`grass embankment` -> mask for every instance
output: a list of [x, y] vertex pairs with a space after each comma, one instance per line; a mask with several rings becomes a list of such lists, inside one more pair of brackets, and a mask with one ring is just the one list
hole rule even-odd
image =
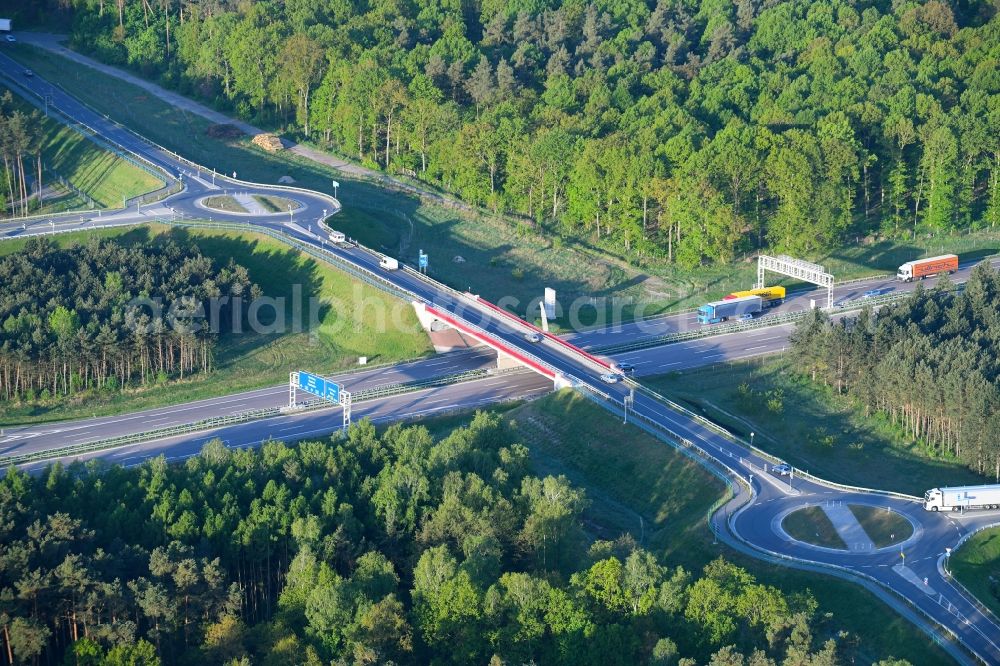
[[1000, 528], [993, 528], [979, 533], [972, 537], [957, 551], [950, 558], [949, 568], [955, 577], [985, 605], [989, 607], [996, 615], [1000, 616]]
[[645, 382], [746, 438], [755, 433], [754, 444], [800, 468], [832, 481], [896, 491], [921, 496], [930, 487], [983, 483], [983, 479], [959, 463], [930, 457], [922, 445], [903, 436], [900, 431], [880, 416], [867, 416], [849, 399], [793, 373], [788, 356], [773, 356], [654, 377]]
[[[42, 148], [43, 174], [43, 186], [57, 184], [57, 176], [61, 176], [103, 208], [117, 208], [122, 206], [123, 200], [163, 187], [163, 182], [148, 172], [132, 164], [109, 151], [103, 149], [82, 135], [52, 118], [41, 117], [40, 121], [43, 134]], [[37, 213], [50, 213], [90, 205], [72, 192], [63, 189]], [[18, 96], [13, 95], [14, 106], [27, 114], [37, 109]], [[0, 85], [0, 95], [8, 90]]]
[[913, 526], [906, 518], [895, 512], [866, 505], [850, 504], [848, 507], [877, 548], [882, 548], [900, 543], [909, 538], [913, 532]]
[[[276, 184], [281, 176], [291, 176], [299, 186], [330, 192], [331, 177], [341, 181], [339, 196], [346, 206], [331, 222], [335, 227], [371, 247], [414, 264], [421, 249], [430, 255], [430, 275], [460, 289], [470, 288], [488, 299], [517, 298], [523, 316], [530, 300], [541, 296], [545, 286], [555, 288], [560, 302], [567, 311], [575, 297], [615, 297], [622, 301], [624, 317], [631, 317], [634, 303], [649, 302], [644, 314], [695, 306], [752, 284], [757, 276], [753, 262], [684, 270], [655, 258], [639, 264], [611, 256], [608, 248], [590, 246], [588, 238], [559, 242], [553, 230], [542, 237], [523, 223], [428, 203], [416, 197], [350, 178], [336, 170], [288, 153], [271, 154], [250, 145], [249, 137], [229, 141], [207, 135], [211, 122], [199, 116], [173, 108], [147, 91], [51, 53], [19, 43], [10, 53], [46, 78], [56, 82], [92, 106], [158, 142], [207, 167], [248, 180]], [[1000, 251], [1000, 233], [854, 246], [818, 259], [841, 280], [894, 270], [904, 261], [947, 250], [979, 255]], [[580, 311], [581, 324], [595, 323], [596, 310], [588, 305]], [[568, 325], [565, 316], [556, 325]], [[608, 317], [612, 306], [602, 310]], [[528, 314], [537, 317], [537, 308]]]
[[[287, 247], [270, 238], [259, 234], [179, 229], [156, 225], [148, 227], [66, 234], [52, 237], [61, 244], [84, 242], [95, 235], [118, 238], [120, 242], [162, 242], [169, 236], [182, 243], [196, 243], [203, 253], [223, 266], [231, 259], [248, 269], [251, 280], [260, 286], [267, 297], [285, 297], [285, 317], [289, 331], [281, 334], [246, 331], [221, 337], [216, 348], [215, 369], [211, 374], [118, 394], [96, 395], [80, 400], [16, 406], [0, 403], [0, 421], [7, 425], [117, 413], [191, 401], [286, 382], [290, 371], [298, 369], [328, 373], [356, 366], [357, 356], [367, 356], [370, 362], [402, 361], [430, 353], [431, 346], [409, 305]], [[301, 285], [302, 332], [292, 332], [294, 285]], [[315, 337], [309, 334], [310, 296], [325, 304], [320, 310]], [[10, 253], [23, 246], [24, 240], [0, 242], [0, 253]]]
[[782, 526], [789, 536], [799, 541], [827, 548], [846, 550], [847, 546], [822, 508], [817, 506], [810, 506], [795, 511], [786, 516], [782, 522]]
[[[706, 522], [707, 509], [726, 492], [722, 482], [688, 457], [632, 425], [626, 425], [592, 402], [568, 389], [506, 411], [506, 417], [514, 422], [530, 452], [536, 474], [564, 474], [577, 486], [585, 489], [590, 503], [583, 516], [590, 539], [611, 539], [629, 533], [643, 546], [664, 557], [667, 562], [696, 571], [720, 555], [751, 571], [760, 581], [780, 588], [788, 594], [810, 590], [819, 602], [818, 629], [833, 638], [841, 629], [855, 636], [841, 640], [843, 662], [868, 664], [890, 655], [918, 664], [950, 664], [948, 657], [921, 632], [857, 585], [829, 577], [767, 564], [715, 543]], [[458, 416], [427, 421], [432, 432], [446, 432], [463, 422]]]
[[218, 195], [205, 198], [202, 203], [205, 207], [233, 213], [240, 213], [244, 214], [248, 213], [245, 207], [237, 201], [234, 197], [227, 195]]

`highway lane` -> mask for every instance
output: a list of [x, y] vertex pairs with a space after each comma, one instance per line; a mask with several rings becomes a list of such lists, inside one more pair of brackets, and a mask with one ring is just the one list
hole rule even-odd
[[617, 363], [628, 363], [634, 366], [636, 376], [649, 376], [684, 370], [730, 361], [741, 360], [784, 351], [788, 346], [788, 337], [794, 328], [794, 324], [784, 324], [771, 327], [694, 339], [633, 351], [610, 355], [611, 359]]
[[[5, 428], [0, 440], [0, 456], [23, 454], [194, 422], [213, 417], [231, 415], [252, 410], [288, 405], [288, 385], [280, 385], [240, 393], [119, 415]], [[658, 374], [780, 350], [787, 332], [775, 333], [773, 329], [764, 329], [748, 334], [731, 334], [667, 345], [615, 356], [614, 361], [634, 363], [638, 375]], [[417, 361], [370, 370], [360, 369], [330, 377], [351, 391], [403, 382], [426, 380], [444, 375], [496, 366], [496, 353], [486, 346], [470, 350], [457, 351]]]
[[[590, 349], [633, 342], [674, 333], [700, 330], [706, 327], [697, 322], [697, 313], [692, 311], [660, 316], [634, 321], [613, 323], [606, 327], [567, 333], [564, 338], [585, 349]], [[865, 292], [874, 289], [883, 288], [891, 290], [887, 293], [909, 293], [921, 285], [931, 289], [940, 279], [936, 277], [908, 283], [898, 281], [894, 278], [881, 278], [860, 282], [845, 283], [834, 287], [834, 305], [863, 298]], [[782, 305], [768, 309], [757, 319], [765, 320], [776, 315], [810, 309], [813, 299], [819, 307], [825, 305], [826, 291], [819, 288], [807, 289], [800, 291], [790, 292]], [[976, 260], [963, 262], [957, 272], [949, 277], [952, 282], [959, 283], [966, 281], [973, 268], [980, 262]], [[994, 267], [1000, 266], [1000, 258], [994, 258], [989, 260]]]
[[[5, 428], [0, 439], [0, 456], [19, 455], [56, 448], [195, 422], [214, 417], [233, 415], [253, 410], [287, 406], [289, 397], [289, 386], [285, 384], [224, 396], [119, 415]], [[450, 374], [495, 367], [497, 355], [491, 350], [482, 348], [454, 352], [416, 361], [372, 369], [362, 368], [330, 376], [349, 391], [401, 383], [428, 380]]]
[[[408, 271], [381, 272], [378, 266], [379, 255], [361, 248], [332, 248], [332, 252], [358, 269], [378, 275], [398, 288], [408, 290], [414, 299], [433, 306], [451, 316], [463, 327], [476, 326], [494, 344], [530, 359], [546, 374], [562, 377], [565, 382], [606, 396], [610, 406], [620, 405], [632, 387], [626, 384], [606, 385], [598, 377], [607, 370], [602, 364], [550, 339], [534, 344], [525, 341], [526, 326], [505, 316], [499, 316], [476, 301]], [[929, 584], [939, 591], [938, 603], [932, 605], [926, 592], [915, 589], [913, 583], [890, 569], [891, 575], [876, 570], [876, 579], [957, 634], [966, 646], [988, 663], [1000, 663], [1000, 652], [992, 638], [1000, 634], [1000, 628], [974, 608], [970, 601], [924, 564], [918, 572], [914, 564], [914, 573], [927, 573]], [[688, 439], [719, 465], [746, 479], [766, 461], [685, 413], [674, 410], [640, 389], [636, 393], [632, 412], [655, 426]], [[765, 552], [774, 532], [760, 520], [743, 520], [742, 516], [757, 516], [761, 508], [787, 495], [781, 486], [759, 473], [752, 481], [756, 499], [728, 524], [733, 533]], [[811, 552], [802, 555], [813, 562], [839, 565], [864, 577], [869, 575], [866, 565], [851, 553], [835, 554], [829, 559]], [[322, 239], [294, 226], [285, 226], [274, 217], [249, 220], [254, 226], [281, 228], [294, 237], [318, 247]], [[186, 195], [168, 200], [170, 205], [189, 213], [194, 207], [193, 190], [210, 191], [202, 180], [187, 178]], [[847, 496], [844, 491], [828, 484], [799, 480], [796, 490], [802, 492], [828, 493], [833, 498]], [[912, 546], [917, 561], [928, 562], [937, 555], [938, 541], [921, 539]], [[305, 195], [298, 199], [304, 205], [299, 214], [302, 221], [315, 218], [318, 207], [329, 199]], [[289, 415], [288, 437], [307, 436], [313, 426], [296, 423]], [[501, 385], [472, 399], [492, 400], [511, 392], [511, 386]], [[406, 403], [408, 396], [400, 396], [401, 402], [390, 407], [389, 419], [417, 407]], [[962, 530], [989, 518], [964, 518]], [[443, 391], [438, 398], [444, 410], [452, 403]], [[247, 442], [273, 433], [259, 431], [247, 436]], [[538, 377], [539, 390], [547, 390], [548, 380]], [[251, 193], [270, 192], [266, 186], [251, 189]], [[154, 150], [145, 144], [136, 148], [145, 153]], [[315, 423], [316, 428], [329, 428], [331, 422]], [[452, 388], [461, 396], [468, 385]], [[188, 453], [171, 455], [187, 455], [198, 450], [193, 441]], [[927, 521], [948, 519], [928, 514]], [[257, 426], [273, 428], [273, 419]], [[933, 534], [944, 533], [932, 522]], [[961, 619], [948, 609], [961, 609]], [[187, 167], [183, 162], [175, 163], [180, 171]], [[496, 381], [513, 379], [497, 376]], [[303, 413], [302, 420], [313, 418]]]
[[[102, 460], [108, 463], [135, 466], [160, 455], [171, 461], [179, 461], [197, 454], [207, 441], [218, 438], [231, 448], [254, 446], [271, 439], [292, 442], [307, 438], [323, 438], [340, 429], [343, 412], [338, 405], [326, 409], [314, 410], [216, 428], [212, 430], [188, 434], [60, 459], [61, 462]], [[531, 399], [552, 391], [551, 381], [533, 373], [512, 373], [451, 385], [428, 389], [352, 404], [352, 419], [370, 418], [377, 423], [393, 422], [492, 405], [504, 400]], [[50, 460], [22, 465], [23, 470], [38, 472], [55, 460]]]

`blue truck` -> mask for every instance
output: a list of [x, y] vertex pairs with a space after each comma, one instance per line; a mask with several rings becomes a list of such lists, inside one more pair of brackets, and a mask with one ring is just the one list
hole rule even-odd
[[763, 299], [759, 296], [753, 295], [708, 303], [698, 308], [697, 320], [701, 324], [712, 324], [724, 322], [731, 318], [749, 319], [763, 310]]

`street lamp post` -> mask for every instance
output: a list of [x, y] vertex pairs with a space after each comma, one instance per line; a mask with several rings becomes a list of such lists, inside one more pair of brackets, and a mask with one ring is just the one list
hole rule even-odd
[[627, 425], [628, 408], [634, 404], [634, 389], [631, 389], [629, 395], [625, 396], [623, 401], [624, 413], [624, 419], [623, 423]]
[[749, 432], [751, 448], [752, 447], [753, 447], [754, 438], [755, 434], [754, 432]]
[[292, 206], [290, 203], [288, 206], [289, 220], [289, 224], [293, 223], [292, 222]]

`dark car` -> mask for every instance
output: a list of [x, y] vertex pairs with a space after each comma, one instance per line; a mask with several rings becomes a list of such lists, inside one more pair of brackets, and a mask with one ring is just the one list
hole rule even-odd
[[628, 363], [617, 363], [616, 366], [619, 372], [623, 374], [628, 375], [635, 373], [635, 365]]
[[29, 77], [33, 77], [34, 73], [29, 69], [25, 69], [23, 72], [24, 76]]

